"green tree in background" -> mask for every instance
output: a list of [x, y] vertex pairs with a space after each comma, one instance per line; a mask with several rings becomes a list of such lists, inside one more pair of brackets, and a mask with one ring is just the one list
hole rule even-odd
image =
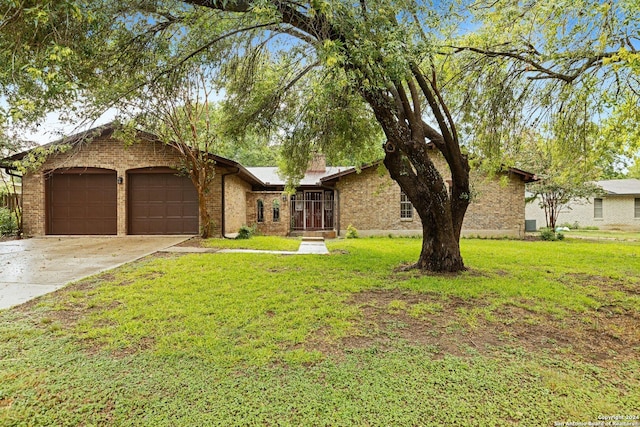
[[[572, 203], [579, 203], [589, 198], [600, 194], [601, 189], [592, 182], [602, 177], [602, 171], [598, 166], [600, 156], [598, 151], [594, 149], [586, 153], [566, 152], [560, 149], [561, 145], [552, 142], [539, 137], [529, 137], [519, 156], [518, 166], [531, 170], [536, 170], [539, 181], [528, 185], [527, 190], [530, 194], [526, 203], [537, 203], [545, 212], [546, 227], [552, 230], [556, 229], [561, 211], [566, 209]], [[593, 144], [589, 144], [588, 147], [594, 148]]]

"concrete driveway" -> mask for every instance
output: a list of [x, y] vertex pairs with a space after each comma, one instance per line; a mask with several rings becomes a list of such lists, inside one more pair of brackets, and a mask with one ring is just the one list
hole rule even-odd
[[33, 298], [56, 290], [71, 282], [111, 269], [187, 240], [190, 236], [135, 236], [113, 237], [52, 237], [38, 238], [0, 242], [0, 310], [23, 303]]

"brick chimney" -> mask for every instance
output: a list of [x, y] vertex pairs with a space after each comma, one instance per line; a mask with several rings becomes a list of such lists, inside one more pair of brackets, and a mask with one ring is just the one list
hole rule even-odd
[[307, 172], [326, 172], [326, 158], [324, 154], [314, 153], [308, 165]]

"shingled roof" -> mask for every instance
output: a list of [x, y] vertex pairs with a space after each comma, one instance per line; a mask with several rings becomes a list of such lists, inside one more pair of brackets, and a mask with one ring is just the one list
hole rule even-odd
[[607, 194], [612, 195], [640, 195], [640, 179], [618, 179], [616, 180], [608, 180], [596, 181], [595, 184], [603, 189]]

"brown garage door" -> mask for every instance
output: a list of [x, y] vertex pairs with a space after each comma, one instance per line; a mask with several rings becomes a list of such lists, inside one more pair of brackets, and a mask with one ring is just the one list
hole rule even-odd
[[160, 171], [150, 172], [136, 172], [129, 173], [128, 182], [129, 234], [157, 234], [161, 235], [180, 234], [197, 234], [199, 226], [198, 217], [198, 199], [196, 190], [189, 178], [175, 175], [175, 171], [171, 172]]
[[46, 181], [47, 189], [47, 234], [58, 235], [117, 235], [117, 195], [116, 172], [102, 169], [87, 169], [83, 168], [52, 172]]

